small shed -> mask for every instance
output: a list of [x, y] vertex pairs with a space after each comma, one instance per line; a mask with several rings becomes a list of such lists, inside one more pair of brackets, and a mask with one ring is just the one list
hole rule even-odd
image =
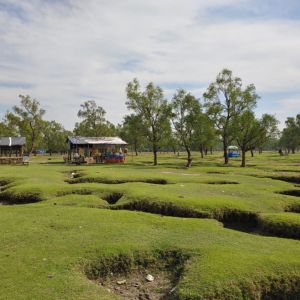
[[74, 136], [70, 137], [69, 136], [67, 141], [69, 145], [68, 161], [78, 163], [89, 163], [87, 164], [96, 163], [124, 163], [127, 150], [126, 148], [127, 144], [125, 141], [118, 137], [89, 137]]
[[23, 162], [23, 156], [24, 148], [26, 141], [25, 137], [0, 137], [0, 164], [21, 163]]

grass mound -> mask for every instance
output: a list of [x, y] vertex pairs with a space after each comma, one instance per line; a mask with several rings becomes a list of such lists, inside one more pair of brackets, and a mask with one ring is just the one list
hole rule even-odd
[[285, 274], [279, 275], [274, 275], [247, 281], [232, 281], [227, 283], [227, 286], [221, 285], [214, 286], [213, 290], [209, 289], [205, 289], [201, 295], [195, 293], [180, 289], [178, 292], [178, 296], [180, 300], [197, 300], [201, 299], [212, 300], [220, 299], [218, 300], [247, 299], [272, 300], [298, 300], [300, 291], [300, 275], [289, 275]]
[[89, 183], [93, 183], [112, 184], [117, 184], [132, 183], [139, 182], [144, 183], [155, 184], [164, 185], [168, 183], [167, 180], [158, 178], [142, 179], [115, 179], [96, 177], [77, 177], [79, 178], [70, 179], [66, 179], [65, 181], [70, 184]]
[[299, 214], [291, 213], [277, 213], [275, 214], [265, 214], [261, 215], [258, 219], [258, 226], [262, 232], [270, 235], [274, 235], [280, 237], [291, 238], [296, 239], [300, 239], [300, 218]]
[[[95, 281], [101, 285], [108, 288], [116, 294], [120, 295], [125, 299], [139, 299], [143, 300], [150, 299], [156, 300], [161, 299], [178, 299], [176, 295], [176, 287], [183, 273], [185, 262], [189, 259], [189, 255], [180, 250], [170, 250], [164, 251], [158, 250], [153, 252], [135, 252], [131, 254], [122, 253], [112, 257], [104, 257], [92, 262], [85, 267], [85, 273], [88, 279]], [[146, 280], [147, 274], [153, 275], [154, 279], [151, 283]]]
[[243, 211], [232, 209], [218, 209], [213, 213], [213, 217], [217, 220], [223, 223], [225, 227], [244, 231], [251, 231], [255, 229], [257, 227], [258, 223], [258, 214], [253, 212]]
[[57, 192], [56, 196], [59, 197], [67, 195], [74, 195], [72, 194], [81, 195], [91, 195], [93, 194], [93, 190], [88, 188], [81, 188], [79, 189], [65, 190]]
[[68, 194], [63, 196], [53, 198], [45, 202], [45, 203], [54, 205], [63, 206], [73, 207], [92, 208], [106, 208], [108, 205], [106, 201], [93, 194], [91, 195], [87, 195], [71, 194], [73, 195]]
[[205, 212], [201, 212], [188, 207], [181, 207], [174, 204], [170, 202], [159, 202], [147, 200], [143, 199], [144, 200], [139, 200], [133, 201], [120, 205], [115, 206], [111, 208], [118, 210], [121, 209], [136, 211], [140, 211], [167, 216], [181, 217], [188, 218], [209, 218], [210, 214]]

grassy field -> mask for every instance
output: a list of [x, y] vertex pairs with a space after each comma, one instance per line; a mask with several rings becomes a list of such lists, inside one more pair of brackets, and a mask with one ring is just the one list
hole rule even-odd
[[[0, 299], [229, 299], [300, 299], [300, 154], [280, 157], [277, 153], [265, 153], [248, 159], [248, 168], [239, 168], [240, 160], [232, 160], [229, 166], [223, 166], [220, 152], [202, 159], [196, 152], [192, 169], [185, 169], [185, 154], [178, 156], [170, 154], [160, 154], [158, 167], [151, 166], [151, 155], [143, 154], [138, 157], [129, 155], [125, 165], [96, 165], [85, 166], [64, 165], [60, 157], [33, 157], [29, 166], [0, 166], [0, 218], [2, 222], [0, 232], [0, 268], [1, 274]], [[148, 272], [154, 276], [154, 282], [146, 283], [144, 279]]]

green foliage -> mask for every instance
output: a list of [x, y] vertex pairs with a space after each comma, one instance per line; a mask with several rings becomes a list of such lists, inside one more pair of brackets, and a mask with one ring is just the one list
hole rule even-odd
[[2, 121], [4, 122], [0, 122], [0, 136], [7, 137], [12, 136], [16, 136], [17, 134], [17, 129], [12, 126], [8, 126], [6, 121]]
[[114, 136], [116, 132], [116, 129], [114, 125], [105, 119], [106, 112], [101, 106], [97, 106], [96, 102], [92, 99], [81, 104], [81, 108], [77, 114], [79, 118], [84, 119], [80, 122], [75, 124], [75, 128], [74, 131], [75, 135], [81, 136], [100, 137], [110, 136]]
[[124, 117], [124, 120], [122, 125], [119, 131], [120, 136], [128, 143], [132, 146], [134, 151], [135, 151], [136, 155], [138, 155], [138, 151], [142, 149], [140, 148], [146, 144], [146, 142], [147, 128], [146, 128], [140, 115], [136, 115], [132, 114]]
[[53, 152], [66, 152], [68, 148], [66, 143], [67, 137], [71, 135], [71, 133], [64, 129], [64, 127], [60, 124], [54, 121], [44, 121], [43, 128], [42, 130], [43, 134], [42, 146], [46, 148], [50, 154]]
[[154, 165], [157, 165], [157, 153], [166, 134], [170, 129], [170, 108], [168, 104], [163, 95], [163, 91], [160, 87], [156, 86], [152, 83], [148, 83], [144, 91], [141, 91], [139, 83], [137, 79], [132, 80], [134, 81], [128, 83], [126, 91], [128, 101], [126, 102], [127, 108], [134, 111], [143, 121], [143, 123], [147, 129], [147, 137], [152, 146], [153, 153], [154, 157]]
[[31, 153], [35, 148], [41, 139], [42, 135], [43, 121], [43, 117], [45, 113], [45, 110], [40, 108], [40, 103], [36, 100], [27, 95], [28, 96], [19, 95], [20, 99], [20, 106], [14, 106], [12, 112], [8, 112], [5, 117], [8, 127], [16, 129], [15, 133], [22, 136], [26, 137], [26, 147], [28, 152]]
[[228, 161], [227, 148], [234, 139], [234, 118], [247, 110], [251, 110], [256, 106], [256, 102], [259, 97], [256, 93], [256, 90], [254, 84], [248, 85], [244, 90], [242, 87], [242, 79], [232, 76], [232, 70], [224, 69], [217, 77], [215, 82], [210, 84], [207, 90], [203, 95], [206, 103], [207, 112], [213, 122], [214, 123], [218, 133], [221, 137], [223, 145], [225, 165]]
[[281, 138], [280, 139], [279, 144], [290, 152], [295, 153], [295, 151], [300, 145], [300, 114], [298, 114], [295, 118], [289, 117], [287, 119], [285, 123], [287, 127], [283, 129]]
[[175, 131], [178, 139], [187, 152], [188, 156], [187, 161], [187, 167], [191, 167], [192, 163], [191, 148], [194, 141], [197, 137], [195, 135], [197, 122], [199, 121], [201, 112], [200, 104], [194, 96], [182, 89], [181, 89], [174, 95], [171, 103], [172, 113], [172, 120]]

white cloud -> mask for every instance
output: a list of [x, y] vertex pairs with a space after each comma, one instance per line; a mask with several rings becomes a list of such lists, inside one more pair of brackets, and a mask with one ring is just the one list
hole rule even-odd
[[[288, 20], [272, 20], [226, 19], [210, 21], [208, 9], [228, 5], [249, 5], [249, 1], [227, 0], [202, 1], [188, 0], [140, 1], [136, 0], [120, 1], [113, 0], [61, 1], [33, 1], [1, 0], [11, 7], [0, 12], [0, 64], [2, 71], [0, 75], [0, 104], [11, 105], [18, 103], [17, 95], [21, 93], [37, 98], [46, 109], [48, 118], [60, 121], [69, 128], [73, 127], [80, 104], [85, 100], [92, 98], [106, 109], [108, 118], [115, 123], [120, 122], [126, 111], [125, 103], [126, 99], [125, 91], [126, 83], [136, 76], [144, 83], [151, 81], [163, 85], [179, 84], [174, 90], [182, 85], [192, 86], [191, 90], [199, 97], [206, 86], [215, 79], [216, 74], [224, 67], [230, 68], [247, 83], [255, 83], [259, 93], [299, 91], [298, 83], [300, 76], [300, 39], [300, 22]], [[16, 88], [1, 86], [1, 82], [28, 83], [28, 87]], [[18, 8], [19, 17], [12, 17], [12, 10]], [[166, 91], [169, 96], [173, 93], [170, 87]]]

